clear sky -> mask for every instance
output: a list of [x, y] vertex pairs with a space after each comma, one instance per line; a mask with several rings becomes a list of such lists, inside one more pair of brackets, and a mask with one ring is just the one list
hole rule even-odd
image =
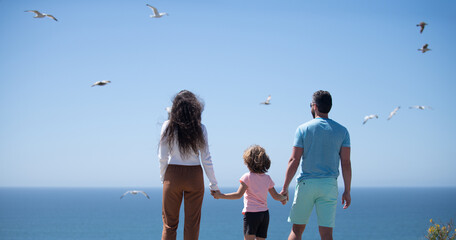
[[[157, 151], [161, 123], [167, 119], [166, 109], [175, 93], [183, 89], [191, 90], [205, 101], [203, 121], [207, 128], [216, 175], [220, 188], [237, 186], [239, 177], [248, 170], [243, 164], [242, 153], [251, 143], [264, 146], [273, 161], [269, 172], [280, 191], [283, 182], [296, 128], [311, 118], [309, 106], [313, 92], [320, 89], [331, 91], [334, 105], [329, 117], [348, 127], [352, 148], [353, 187], [401, 186], [456, 186], [456, 112], [454, 96], [456, 89], [456, 2], [451, 0], [433, 1], [376, 1], [334, 0], [324, 1], [196, 0], [120, 1], [0, 0], [0, 164], [0, 186], [137, 187], [160, 187]], [[33, 14], [24, 10], [37, 10], [54, 15], [58, 20], [33, 18]], [[151, 11], [147, 3], [170, 15], [159, 19], [150, 18]], [[95, 81], [110, 80], [112, 84], [102, 87], [90, 87]], [[379, 118], [362, 124], [364, 115], [378, 114]], [[422, 21], [429, 23], [421, 35], [416, 24]], [[434, 110], [408, 109], [414, 105], [432, 106]], [[390, 121], [385, 120], [396, 106], [402, 107]], [[424, 54], [416, 50], [426, 43], [432, 50]], [[269, 106], [259, 105], [270, 94], [272, 98]]]

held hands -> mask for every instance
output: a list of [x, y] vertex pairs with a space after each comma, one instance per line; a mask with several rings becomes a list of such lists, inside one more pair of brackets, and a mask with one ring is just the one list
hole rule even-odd
[[219, 191], [221, 190], [211, 190], [211, 194], [214, 198], [215, 199], [220, 199], [220, 196], [223, 194]]
[[280, 195], [284, 196], [283, 197], [283, 201], [282, 199], [281, 202], [284, 206], [288, 201], [289, 199], [288, 191], [289, 190], [284, 188], [280, 193]]

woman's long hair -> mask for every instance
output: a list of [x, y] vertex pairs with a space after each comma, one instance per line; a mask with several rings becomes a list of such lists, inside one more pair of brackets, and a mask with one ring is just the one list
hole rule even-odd
[[206, 144], [201, 124], [201, 116], [204, 106], [192, 92], [185, 90], [181, 90], [174, 98], [173, 103], [169, 117], [169, 123], [163, 134], [162, 139], [166, 139], [166, 142], [171, 150], [176, 138], [181, 156], [186, 157], [192, 152], [198, 155], [200, 150], [204, 149]]

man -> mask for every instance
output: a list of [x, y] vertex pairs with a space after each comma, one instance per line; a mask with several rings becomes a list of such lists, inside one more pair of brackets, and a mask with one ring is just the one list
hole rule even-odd
[[289, 161], [282, 192], [280, 193], [288, 196], [288, 187], [296, 172], [302, 159], [301, 170], [296, 187], [294, 199], [288, 220], [293, 224], [288, 240], [300, 240], [307, 224], [314, 206], [318, 217], [319, 232], [322, 240], [332, 240], [332, 234], [335, 223], [335, 217], [338, 195], [337, 178], [339, 175], [339, 162], [340, 160], [344, 182], [345, 190], [342, 196], [343, 209], [349, 208], [351, 201], [350, 191], [351, 183], [350, 138], [347, 129], [338, 123], [328, 118], [328, 114], [332, 106], [332, 99], [329, 92], [320, 90], [313, 94], [313, 100], [310, 106], [312, 115], [314, 119], [299, 126], [296, 132], [292, 154]]

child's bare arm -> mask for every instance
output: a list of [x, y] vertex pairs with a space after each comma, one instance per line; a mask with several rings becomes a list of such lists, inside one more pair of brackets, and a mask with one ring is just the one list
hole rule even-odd
[[269, 192], [274, 200], [281, 201], [283, 201], [287, 199], [287, 197], [278, 193], [277, 192], [274, 187], [273, 187], [269, 189]]
[[237, 191], [238, 192], [236, 192], [225, 194], [218, 192], [213, 192], [212, 195], [217, 199], [221, 198], [222, 199], [228, 199], [232, 200], [239, 199], [242, 197], [245, 192], [247, 188], [247, 186], [245, 183], [241, 182], [241, 183]]

